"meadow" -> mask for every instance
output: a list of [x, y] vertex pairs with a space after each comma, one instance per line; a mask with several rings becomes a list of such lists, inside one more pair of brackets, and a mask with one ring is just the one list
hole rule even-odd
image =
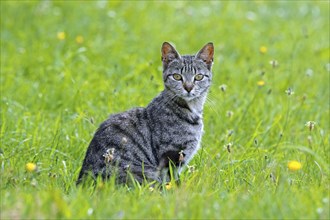
[[[1, 1], [1, 118], [0, 179], [1, 219], [92, 219], [99, 218], [132, 219], [329, 219], [330, 180], [329, 85], [330, 62], [329, 29], [329, 1]], [[148, 184], [132, 188], [99, 181], [95, 187], [76, 187], [75, 183], [88, 145], [98, 125], [112, 113], [116, 113], [138, 106], [145, 106], [163, 89], [160, 54], [161, 43], [171, 41], [182, 54], [196, 53], [207, 41], [215, 44], [215, 56], [213, 68], [213, 83], [204, 112], [204, 133], [202, 147], [183, 174], [181, 186], [172, 185], [163, 190], [151, 190]]]

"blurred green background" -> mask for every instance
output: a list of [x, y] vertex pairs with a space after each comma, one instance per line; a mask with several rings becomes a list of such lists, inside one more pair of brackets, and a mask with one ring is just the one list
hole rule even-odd
[[[329, 79], [329, 1], [1, 1], [1, 169], [1, 218], [150, 218], [154, 219], [167, 218], [294, 218], [329, 219]], [[124, 111], [135, 106], [146, 106], [163, 88], [161, 73], [160, 48], [164, 40], [173, 43], [181, 54], [194, 54], [209, 41], [215, 44], [214, 75], [213, 83], [204, 112], [205, 123], [202, 147], [190, 165], [195, 167], [183, 172], [183, 184], [163, 192], [151, 192], [148, 186], [132, 189], [116, 186], [112, 183], [99, 183], [96, 188], [76, 188], [75, 183], [87, 146], [99, 124], [112, 113]], [[294, 172], [287, 164], [291, 161], [297, 161], [303, 166]], [[36, 170], [25, 168], [29, 162], [37, 166]]]

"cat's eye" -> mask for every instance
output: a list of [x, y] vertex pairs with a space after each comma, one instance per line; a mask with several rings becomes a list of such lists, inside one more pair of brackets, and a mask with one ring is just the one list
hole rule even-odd
[[204, 77], [204, 75], [200, 74], [199, 74], [195, 76], [195, 80], [197, 81], [201, 81]]
[[183, 77], [179, 74], [173, 74], [173, 78], [176, 80], [181, 80], [182, 78]]

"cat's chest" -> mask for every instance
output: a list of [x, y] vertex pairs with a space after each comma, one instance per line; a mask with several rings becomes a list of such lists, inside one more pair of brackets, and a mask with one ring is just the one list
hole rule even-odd
[[160, 127], [156, 130], [157, 141], [153, 143], [155, 143], [157, 147], [158, 151], [158, 159], [160, 163], [159, 166], [162, 167], [166, 167], [171, 160], [176, 166], [182, 166], [188, 163], [199, 149], [201, 139], [203, 131], [203, 124], [202, 119], [194, 124], [180, 123], [171, 124], [169, 123], [167, 127]]
[[183, 118], [179, 116], [172, 116], [171, 118], [167, 118], [162, 121], [155, 124], [153, 131], [153, 135], [156, 140], [154, 143], [157, 144], [157, 148], [159, 149], [161, 154], [167, 151], [173, 151], [177, 152], [184, 151], [186, 155], [190, 157], [198, 149], [199, 143], [201, 139], [203, 131], [203, 123], [202, 118], [200, 118], [193, 120], [187, 118]]
[[169, 141], [172, 140], [175, 142], [182, 142], [183, 140], [190, 139], [194, 139], [198, 137], [202, 131], [203, 129], [203, 123], [202, 118], [184, 117], [176, 115], [174, 116], [164, 117], [154, 122], [154, 131], [160, 139], [164, 139]]

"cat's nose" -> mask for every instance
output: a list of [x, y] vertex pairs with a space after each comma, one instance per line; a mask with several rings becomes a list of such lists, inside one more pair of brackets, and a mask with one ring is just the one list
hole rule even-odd
[[188, 93], [191, 92], [192, 88], [193, 90], [194, 84], [192, 83], [184, 83], [183, 86], [184, 88]]

